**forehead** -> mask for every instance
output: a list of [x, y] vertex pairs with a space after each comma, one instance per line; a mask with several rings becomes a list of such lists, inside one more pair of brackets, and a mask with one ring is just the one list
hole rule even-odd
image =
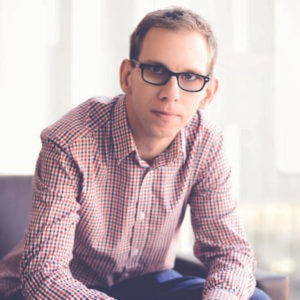
[[189, 70], [193, 70], [200, 73], [207, 73], [210, 60], [210, 52], [206, 41], [200, 32], [196, 31], [176, 30], [176, 31], [160, 28], [152, 28], [147, 33], [143, 41], [139, 57], [140, 62], [155, 61], [162, 63], [172, 71], [177, 72]]

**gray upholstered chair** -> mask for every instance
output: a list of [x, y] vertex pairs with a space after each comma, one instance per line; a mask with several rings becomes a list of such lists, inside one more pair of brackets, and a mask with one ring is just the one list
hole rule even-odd
[[25, 230], [27, 226], [31, 208], [32, 198], [32, 176], [0, 176], [0, 259], [8, 252], [23, 238]]
[[[0, 260], [7, 253], [23, 238], [28, 222], [31, 207], [32, 197], [32, 176], [0, 176]], [[288, 278], [280, 275], [260, 270], [256, 271], [257, 286], [270, 295], [273, 300], [287, 300], [289, 287], [288, 284]], [[177, 257], [175, 268], [181, 273], [205, 277], [206, 271], [205, 267], [195, 257]]]

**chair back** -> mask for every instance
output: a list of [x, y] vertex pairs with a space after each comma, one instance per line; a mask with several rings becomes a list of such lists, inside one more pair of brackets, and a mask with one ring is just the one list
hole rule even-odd
[[0, 259], [14, 247], [23, 237], [28, 224], [32, 201], [32, 176], [2, 176], [0, 178]]

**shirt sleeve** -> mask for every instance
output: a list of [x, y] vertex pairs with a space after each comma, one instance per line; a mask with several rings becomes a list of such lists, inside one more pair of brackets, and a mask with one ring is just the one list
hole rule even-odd
[[198, 178], [192, 190], [190, 201], [192, 224], [195, 236], [194, 253], [208, 268], [208, 274], [203, 292], [203, 299], [248, 299], [253, 294], [255, 286], [255, 280], [254, 273], [255, 263], [253, 251], [247, 241], [237, 213], [237, 203], [233, 200], [231, 188], [231, 172], [224, 155], [223, 138], [219, 135], [218, 141], [213, 143], [207, 153], [205, 160], [201, 164], [201, 170], [199, 171]]
[[21, 271], [22, 293], [28, 299], [114, 299], [96, 290], [88, 289], [84, 284], [74, 278], [69, 268], [69, 264], [72, 258], [72, 252], [74, 243], [75, 229], [77, 223], [79, 219], [78, 212], [80, 206], [77, 200], [80, 193], [80, 184], [81, 176], [77, 166], [64, 149], [48, 138], [42, 132], [42, 148], [37, 163], [33, 183], [33, 200], [31, 217], [27, 235], [26, 234], [24, 253], [21, 262]]

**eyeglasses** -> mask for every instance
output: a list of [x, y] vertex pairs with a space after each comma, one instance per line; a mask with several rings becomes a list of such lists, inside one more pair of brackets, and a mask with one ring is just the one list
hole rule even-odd
[[141, 63], [135, 59], [131, 59], [132, 67], [138, 66], [141, 70], [141, 75], [143, 80], [148, 83], [153, 85], [160, 86], [165, 85], [173, 75], [177, 78], [178, 85], [182, 90], [190, 92], [199, 92], [203, 89], [210, 78], [206, 76], [189, 72], [173, 72], [169, 70], [164, 66], [160, 64], [151, 64]]

